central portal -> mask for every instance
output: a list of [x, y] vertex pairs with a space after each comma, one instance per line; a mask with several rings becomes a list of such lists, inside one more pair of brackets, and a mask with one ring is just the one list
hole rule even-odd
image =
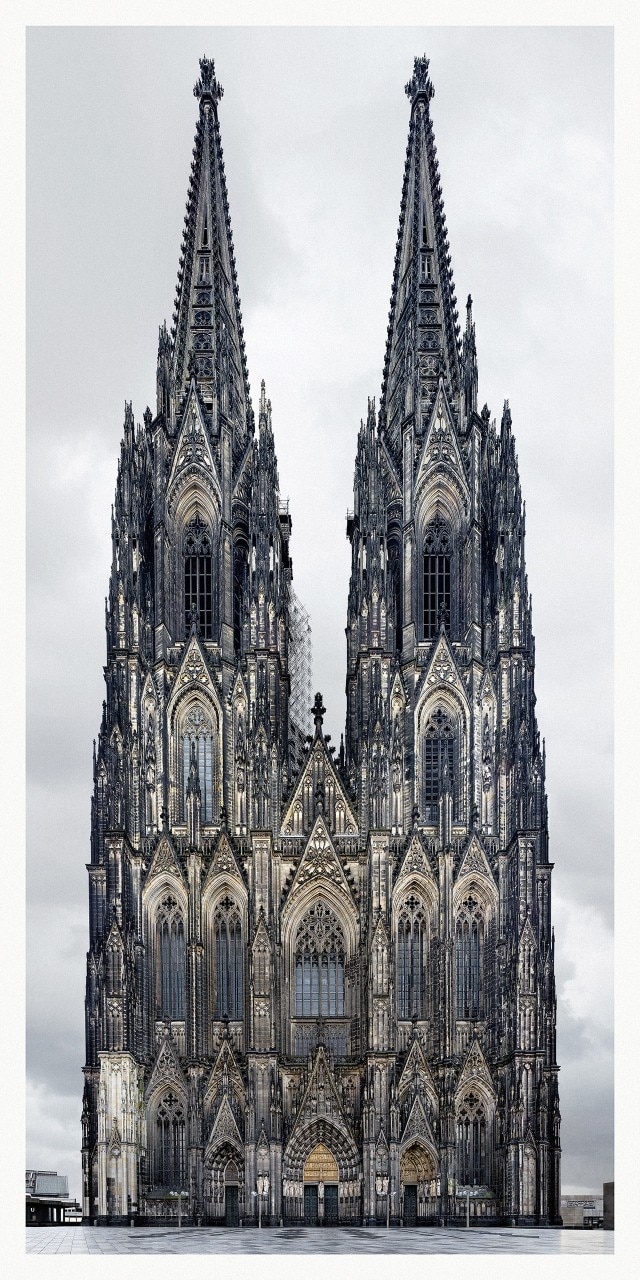
[[338, 1225], [338, 1188], [339, 1174], [337, 1162], [329, 1149], [323, 1144], [318, 1144], [311, 1152], [306, 1161], [303, 1174], [304, 1188], [304, 1222], [305, 1226], [327, 1225]]

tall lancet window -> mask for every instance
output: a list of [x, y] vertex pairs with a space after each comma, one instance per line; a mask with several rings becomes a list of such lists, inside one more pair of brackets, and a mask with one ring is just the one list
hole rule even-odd
[[212, 597], [212, 544], [210, 531], [197, 514], [186, 528], [183, 546], [184, 556], [184, 599], [185, 635], [189, 636], [193, 629], [204, 639], [211, 639], [213, 632]]
[[325, 903], [318, 903], [307, 912], [298, 929], [295, 947], [295, 1004], [296, 1014], [303, 1017], [340, 1016], [344, 1015], [344, 986], [345, 952], [343, 933], [335, 913]]
[[185, 940], [183, 916], [176, 899], [169, 893], [162, 901], [157, 917], [157, 985], [157, 1016], [176, 1020], [184, 1020], [185, 966]]
[[453, 798], [453, 811], [456, 812], [456, 735], [454, 723], [444, 709], [438, 707], [430, 716], [425, 730], [424, 753], [424, 815], [426, 823], [434, 823], [438, 821], [440, 792], [445, 773], [445, 765]]
[[412, 894], [404, 903], [398, 919], [397, 934], [397, 976], [398, 1016], [402, 1018], [421, 1017], [424, 1013], [426, 950], [427, 942], [425, 909], [419, 898]]
[[200, 787], [200, 815], [202, 823], [211, 824], [214, 820], [213, 806], [214, 762], [212, 726], [211, 721], [199, 705], [190, 710], [183, 723], [182, 740], [182, 818], [186, 822], [188, 813], [187, 794], [190, 772], [194, 756], [197, 763]]
[[218, 904], [215, 914], [215, 984], [216, 992], [215, 1001], [216, 1017], [221, 1018], [227, 1016], [232, 1019], [240, 1019], [243, 1015], [243, 958], [241, 918], [238, 906], [229, 896], [225, 896]]
[[165, 1188], [183, 1188], [186, 1180], [185, 1137], [185, 1108], [182, 1101], [170, 1090], [160, 1101], [156, 1116], [154, 1185]]
[[245, 546], [239, 541], [234, 548], [234, 573], [233, 596], [234, 618], [234, 645], [236, 652], [240, 652], [242, 639], [242, 629], [244, 621], [243, 609], [247, 575], [247, 552]]
[[469, 896], [463, 904], [456, 923], [455, 946], [456, 972], [456, 995], [457, 1017], [461, 1019], [475, 1019], [483, 1016], [484, 1010], [483, 992], [484, 962], [484, 921], [481, 907], [474, 897]]
[[449, 528], [439, 515], [427, 526], [424, 542], [423, 626], [424, 639], [430, 639], [436, 636], [443, 622], [448, 633], [451, 619], [451, 560], [452, 546]]
[[466, 1186], [483, 1186], [487, 1181], [486, 1158], [486, 1119], [484, 1107], [478, 1097], [470, 1092], [464, 1099], [457, 1113], [456, 1122], [457, 1171], [459, 1183]]

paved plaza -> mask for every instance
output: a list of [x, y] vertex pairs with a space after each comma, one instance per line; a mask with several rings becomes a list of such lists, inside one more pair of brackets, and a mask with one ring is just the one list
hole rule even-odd
[[32, 1254], [245, 1254], [437, 1254], [490, 1254], [613, 1255], [614, 1237], [612, 1232], [551, 1229], [476, 1228], [464, 1229], [305, 1228], [223, 1229], [183, 1227], [149, 1228], [46, 1227], [26, 1229], [27, 1253]]

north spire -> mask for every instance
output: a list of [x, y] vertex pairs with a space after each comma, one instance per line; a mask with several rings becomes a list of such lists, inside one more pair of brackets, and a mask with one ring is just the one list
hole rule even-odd
[[462, 387], [458, 316], [437, 157], [429, 106], [435, 91], [428, 73], [429, 61], [425, 56], [414, 59], [414, 73], [405, 90], [412, 104], [394, 270], [380, 410], [380, 428], [397, 466], [401, 460], [403, 424], [411, 417], [417, 435], [425, 428], [441, 374], [455, 412]]
[[202, 400], [211, 417], [211, 427], [214, 438], [220, 435], [223, 423], [232, 431], [234, 457], [240, 457], [253, 426], [241, 314], [217, 107], [224, 91], [215, 76], [214, 61], [204, 58], [200, 59], [200, 76], [193, 90], [199, 105], [180, 259], [172, 330], [171, 377], [176, 423], [193, 374]]

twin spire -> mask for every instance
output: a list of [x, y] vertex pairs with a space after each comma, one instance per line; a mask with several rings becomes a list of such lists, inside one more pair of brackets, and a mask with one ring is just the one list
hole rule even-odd
[[[400, 469], [403, 427], [410, 417], [417, 435], [424, 431], [441, 376], [455, 413], [475, 406], [475, 397], [463, 359], [445, 216], [429, 103], [434, 94], [426, 56], [415, 58], [413, 75], [405, 87], [412, 105], [393, 280], [379, 419], [380, 429], [392, 459]], [[167, 372], [178, 412], [194, 376], [203, 404], [210, 414], [213, 433], [218, 435], [225, 423], [231, 428], [235, 457], [242, 455], [253, 420], [218, 116], [223, 90], [216, 77], [213, 59], [202, 58], [194, 93], [199, 101], [199, 117], [196, 129], [171, 336], [171, 368]]]
[[425, 429], [441, 375], [453, 409], [457, 412], [463, 384], [458, 317], [438, 164], [429, 104], [435, 92], [428, 72], [429, 62], [426, 56], [415, 58], [413, 76], [404, 89], [411, 100], [411, 114], [394, 270], [380, 409], [380, 430], [399, 470], [401, 463], [403, 426], [411, 418], [417, 435]]
[[224, 91], [216, 78], [213, 60], [200, 59], [200, 77], [193, 90], [200, 103], [195, 136], [171, 334], [171, 358], [170, 381], [178, 415], [193, 376], [196, 380], [201, 399], [210, 416], [213, 435], [219, 435], [226, 424], [232, 433], [235, 457], [242, 453], [253, 424], [236, 270], [217, 108]]

